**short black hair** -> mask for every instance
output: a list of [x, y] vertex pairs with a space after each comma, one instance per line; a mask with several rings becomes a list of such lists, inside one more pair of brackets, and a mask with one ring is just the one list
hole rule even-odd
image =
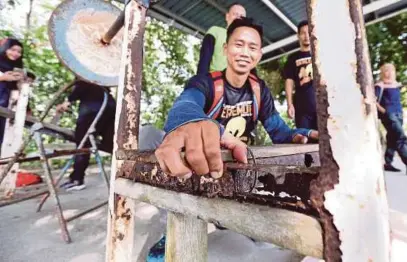
[[252, 28], [257, 31], [260, 36], [261, 41], [262, 41], [263, 33], [263, 29], [261, 25], [255, 23], [253, 19], [251, 18], [243, 17], [241, 18], [235, 19], [229, 26], [227, 29], [227, 37], [226, 42], [228, 42], [230, 38], [230, 37], [237, 28], [242, 27], [247, 27]]
[[308, 26], [308, 21], [306, 20], [301, 21], [297, 26], [298, 33], [299, 31], [300, 33], [300, 29], [305, 26]]
[[244, 9], [244, 6], [238, 2], [233, 2], [233, 3], [227, 6], [228, 13], [232, 7], [237, 6], [235, 5], [242, 6]]
[[32, 78], [34, 81], [36, 79], [36, 75], [33, 73], [28, 71], [27, 73], [27, 77]]

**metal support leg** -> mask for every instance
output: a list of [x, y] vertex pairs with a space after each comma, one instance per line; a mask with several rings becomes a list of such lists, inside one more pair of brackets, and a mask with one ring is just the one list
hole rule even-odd
[[[63, 169], [62, 169], [60, 173], [57, 177], [58, 178], [54, 181], [54, 185], [57, 186], [59, 186], [58, 185], [62, 179], [64, 175], [67, 171], [72, 165], [74, 161], [73, 162], [74, 158], [73, 156], [65, 165]], [[36, 212], [40, 212], [45, 202], [48, 198], [50, 194], [48, 191], [42, 198], [37, 208]]]
[[62, 208], [60, 204], [59, 198], [56, 192], [55, 186], [53, 182], [52, 176], [48, 162], [48, 161], [45, 154], [45, 150], [42, 142], [41, 135], [39, 132], [35, 132], [34, 135], [41, 157], [41, 160], [45, 175], [46, 182], [49, 189], [50, 194], [52, 195], [55, 201], [56, 210], [61, 230], [62, 237], [65, 242], [70, 243], [71, 239], [68, 231], [65, 219], [63, 215]]
[[[92, 134], [95, 133], [96, 129], [96, 125], [100, 119], [106, 108], [108, 99], [108, 95], [107, 91], [105, 91], [103, 101], [101, 106], [96, 116], [84, 137], [82, 139], [77, 149], [79, 149], [83, 148], [85, 144], [88, 139], [92, 139], [89, 137], [92, 135], [94, 141], [93, 145], [91, 140], [92, 147], [97, 148], [96, 143], [96, 142], [93, 135]], [[58, 176], [56, 180], [55, 185], [58, 186], [63, 177], [67, 171], [72, 165], [74, 161], [74, 155], [67, 163], [64, 167], [61, 172]], [[97, 161], [103, 175], [108, 185], [108, 190], [109, 188], [109, 184], [107, 176], [103, 168], [103, 164], [98, 157], [101, 158], [100, 157], [99, 153], [97, 156], [95, 155]], [[49, 197], [49, 193], [42, 198], [37, 208], [38, 213], [41, 209], [43, 205], [48, 198]], [[31, 130], [38, 130], [42, 127], [37, 126], [33, 126]]]
[[110, 183], [109, 185], [109, 179], [104, 169], [103, 162], [103, 160], [99, 153], [99, 151], [97, 147], [96, 140], [93, 134], [90, 134], [89, 137], [92, 147], [92, 152], [94, 155], [101, 173], [106, 183], [108, 190], [109, 190]]

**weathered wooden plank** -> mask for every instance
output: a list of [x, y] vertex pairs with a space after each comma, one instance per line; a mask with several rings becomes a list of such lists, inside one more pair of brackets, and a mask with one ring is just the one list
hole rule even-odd
[[260, 241], [269, 242], [288, 249], [294, 250], [301, 254], [316, 257], [322, 257], [322, 231], [318, 220], [310, 216], [295, 212], [271, 207], [245, 203], [239, 203], [235, 201], [217, 198], [211, 199], [171, 191], [139, 183], [134, 183], [128, 180], [121, 178], [117, 178], [115, 184], [115, 193], [145, 202], [170, 211], [187, 215], [193, 217], [197, 217], [205, 221], [220, 224], [230, 229]]
[[197, 262], [207, 262], [208, 246], [208, 242], [207, 223], [200, 219], [186, 215], [177, 213], [169, 212], [167, 218], [167, 229], [165, 255], [165, 262], [188, 262], [192, 261]]

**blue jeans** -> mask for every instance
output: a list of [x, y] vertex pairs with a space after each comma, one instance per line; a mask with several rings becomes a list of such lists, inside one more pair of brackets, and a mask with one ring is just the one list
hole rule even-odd
[[403, 117], [402, 113], [388, 113], [381, 116], [381, 120], [387, 132], [386, 137], [387, 142], [385, 154], [385, 164], [391, 164], [393, 160], [396, 150], [403, 162], [403, 163], [407, 165], [407, 138], [404, 132], [403, 127]]

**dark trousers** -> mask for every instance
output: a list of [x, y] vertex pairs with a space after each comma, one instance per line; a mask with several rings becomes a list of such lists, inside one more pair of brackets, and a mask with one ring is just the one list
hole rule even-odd
[[[96, 132], [94, 135], [96, 139], [99, 135], [103, 139], [99, 142], [102, 142], [98, 145], [98, 149], [112, 154], [113, 148], [114, 127], [115, 117], [115, 108], [107, 107], [104, 113], [99, 121], [96, 126]], [[76, 144], [78, 147], [80, 143], [91, 125], [96, 116], [96, 113], [88, 113], [84, 115], [80, 114], [76, 123], [75, 136]], [[84, 182], [85, 171], [89, 164], [90, 156], [88, 153], [83, 155], [76, 155], [74, 161], [74, 171], [71, 173], [70, 178], [71, 181], [75, 180], [80, 183]], [[88, 138], [83, 148], [92, 147]]]
[[[318, 130], [317, 120], [317, 116], [316, 113], [300, 113], [302, 112], [296, 110], [295, 113], [295, 124], [297, 128], [304, 128]], [[309, 138], [308, 143], [318, 143], [318, 140], [310, 139]]]
[[403, 127], [403, 118], [402, 113], [389, 113], [381, 116], [381, 120], [387, 132], [386, 136], [386, 140], [385, 163], [387, 164], [391, 164], [393, 160], [396, 151], [402, 159], [403, 163], [407, 165], [407, 138], [404, 132]]
[[317, 121], [317, 117], [316, 113], [303, 113], [299, 111], [296, 110], [295, 113], [295, 124], [297, 128], [304, 128], [318, 130]]

